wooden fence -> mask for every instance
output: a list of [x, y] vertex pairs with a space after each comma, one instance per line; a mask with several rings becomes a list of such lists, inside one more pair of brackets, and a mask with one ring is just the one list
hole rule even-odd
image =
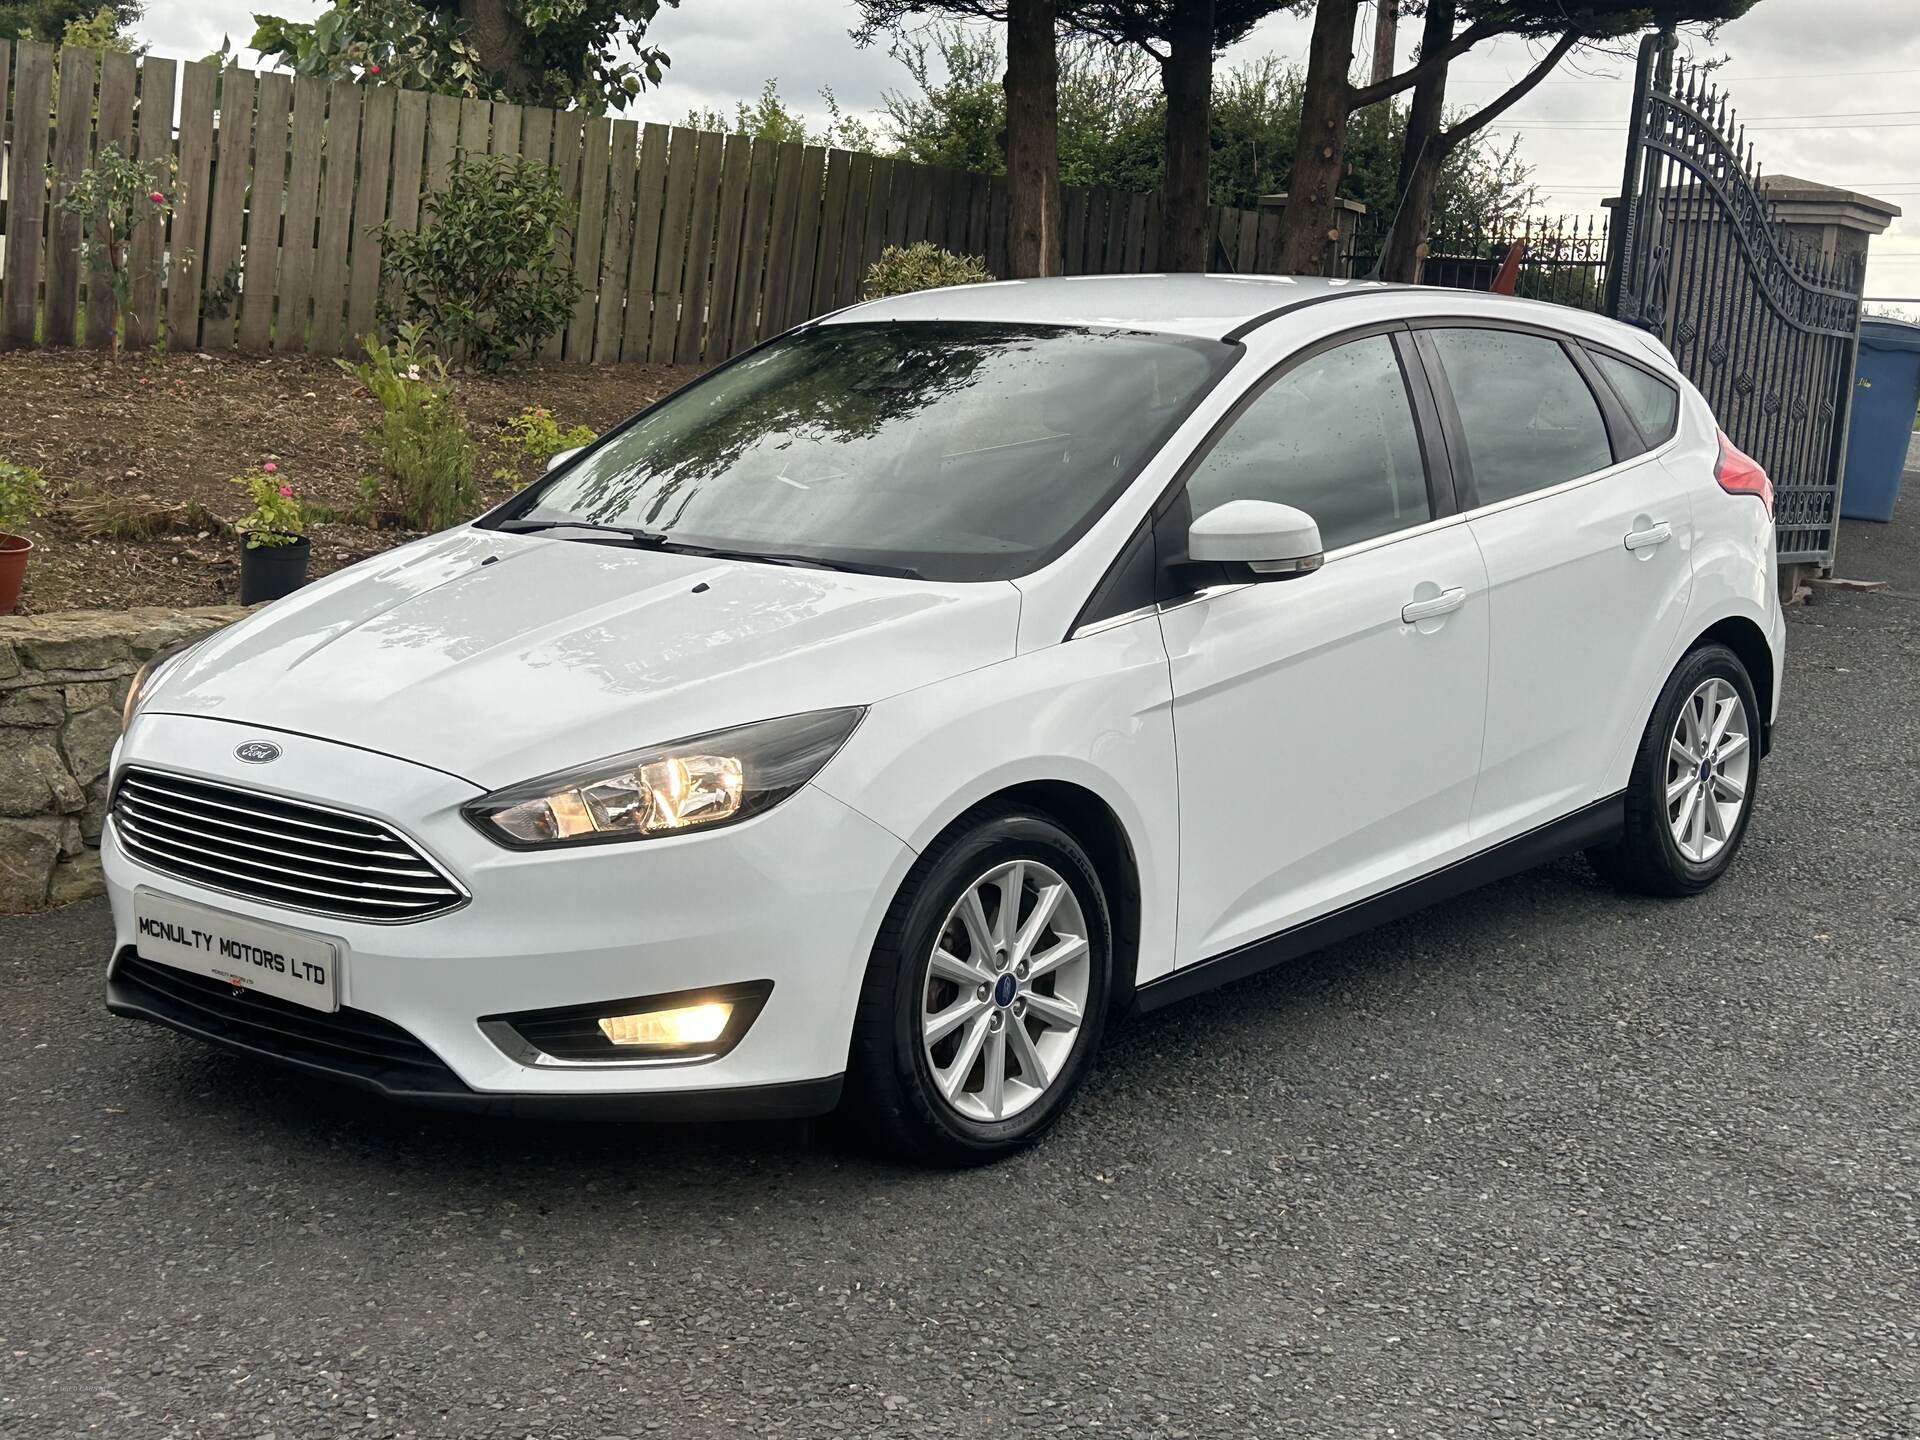
[[[544, 358], [584, 362], [712, 363], [806, 319], [855, 301], [866, 268], [884, 247], [928, 239], [1005, 273], [1005, 179], [877, 156], [371, 85], [79, 50], [0, 42], [0, 145], [4, 145], [4, 260], [0, 264], [0, 345], [109, 345], [115, 325], [105, 282], [82, 271], [79, 221], [54, 203], [103, 145], [115, 143], [144, 162], [177, 161], [179, 194], [169, 222], [139, 229], [125, 346], [343, 354], [376, 327], [381, 278], [376, 224], [411, 230], [462, 154], [524, 155], [552, 165], [579, 213], [569, 257], [585, 288], [564, 332], [546, 342]], [[1150, 271], [1156, 262], [1157, 196], [1068, 188], [1062, 229], [1068, 274]], [[1215, 209], [1216, 267], [1251, 271], [1269, 267], [1278, 241], [1277, 213]]]

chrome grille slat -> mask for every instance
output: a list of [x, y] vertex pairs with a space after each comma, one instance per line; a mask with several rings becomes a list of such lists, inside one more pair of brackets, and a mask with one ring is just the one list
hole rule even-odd
[[122, 850], [141, 863], [209, 887], [308, 912], [387, 923], [422, 918], [464, 904], [465, 893], [430, 856], [383, 822], [305, 802], [202, 779], [136, 768], [123, 773], [114, 795], [111, 815]]
[[[178, 849], [135, 837], [141, 855], [152, 863], [155, 856], [166, 862], [158, 868], [172, 868], [176, 873], [197, 872], [222, 877], [217, 888], [232, 889], [237, 881], [250, 886], [258, 886], [327, 902], [380, 906], [392, 908], [410, 908], [414, 902], [379, 896], [347, 896], [253, 876], [237, 875], [220, 865], [209, 865], [180, 854]], [[128, 828], [123, 821], [119, 829], [124, 840]], [[274, 896], [259, 896], [264, 899], [278, 899]]]
[[[206, 799], [164, 787], [149, 787], [144, 776], [136, 772], [129, 774], [128, 781], [139, 794], [151, 788], [178, 801], [184, 801], [249, 816], [257, 821], [270, 812], [264, 807], [248, 809]], [[334, 826], [285, 817], [273, 818], [286, 818], [287, 822], [303, 829], [312, 829], [346, 836], [353, 839], [370, 840], [378, 837], [364, 832], [347, 830]]]
[[[220, 868], [224, 866], [236, 866], [265, 872], [269, 877], [283, 872], [274, 865], [201, 843], [195, 843], [157, 834], [132, 817], [123, 815], [121, 821], [122, 832], [131, 832], [140, 843], [155, 847], [164, 847], [173, 852], [206, 857], [215, 863], [210, 867], [200, 860], [191, 861], [202, 868]], [[388, 894], [402, 895], [439, 896], [446, 892], [443, 886], [408, 886], [356, 880], [349, 876], [315, 875], [317, 880]], [[263, 878], [259, 883], [272, 884], [272, 880]]]
[[[137, 821], [141, 827], [176, 833], [188, 840], [196, 840], [204, 844], [237, 848], [275, 857], [279, 860], [329, 866], [345, 871], [432, 880], [438, 878], [432, 869], [371, 865], [278, 849], [222, 835], [203, 835], [189, 827], [159, 819], [147, 812], [147, 808], [136, 801], [122, 805], [123, 821]], [[397, 852], [393, 858], [402, 858]]]
[[[156, 812], [243, 833], [256, 833], [256, 828], [210, 815], [204, 815], [172, 805], [163, 805], [149, 798], [134, 786], [124, 786], [119, 801], [122, 808], [130, 808], [137, 812]], [[284, 843], [337, 851], [348, 854], [400, 859], [417, 859], [411, 850], [404, 847], [379, 849], [341, 844], [299, 836], [282, 835], [277, 838]]]

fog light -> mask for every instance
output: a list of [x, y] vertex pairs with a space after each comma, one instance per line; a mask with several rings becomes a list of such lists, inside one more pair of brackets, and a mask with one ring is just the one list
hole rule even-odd
[[713, 1043], [724, 1032], [734, 1009], [730, 1002], [712, 1001], [701, 1004], [629, 1015], [605, 1017], [598, 1021], [599, 1028], [612, 1044], [633, 1046], [687, 1046]]

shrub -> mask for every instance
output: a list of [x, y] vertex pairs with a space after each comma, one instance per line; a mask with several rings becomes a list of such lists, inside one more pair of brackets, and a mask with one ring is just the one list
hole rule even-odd
[[889, 245], [869, 268], [864, 279], [863, 296], [871, 299], [935, 288], [985, 282], [993, 279], [978, 258], [954, 254], [925, 240], [903, 248]]
[[[81, 225], [79, 256], [83, 269], [106, 284], [113, 301], [115, 322], [110, 351], [117, 360], [121, 351], [120, 323], [130, 303], [134, 278], [131, 239], [146, 223], [164, 222], [178, 198], [177, 164], [170, 159], [143, 165], [124, 154], [116, 142], [102, 145], [93, 165], [80, 172], [54, 206], [77, 217]], [[182, 256], [190, 261], [192, 252], [182, 250]]]
[[[512, 437], [510, 454], [521, 465], [530, 464], [537, 468], [544, 467], [555, 453], [587, 445], [597, 433], [587, 425], [560, 426], [545, 407], [528, 407], [504, 426]], [[510, 466], [495, 469], [494, 479], [504, 481], [519, 481], [520, 470]]]
[[39, 514], [45, 503], [46, 483], [38, 470], [0, 459], [0, 532], [16, 532]]
[[304, 512], [291, 486], [278, 475], [275, 462], [255, 466], [232, 482], [247, 489], [253, 508], [233, 522], [233, 528], [245, 536], [246, 549], [292, 545], [305, 532]]
[[362, 339], [366, 362], [338, 361], [343, 370], [357, 378], [381, 407], [382, 417], [376, 439], [383, 472], [362, 482], [370, 510], [397, 516], [414, 529], [442, 529], [464, 517], [476, 504], [473, 476], [475, 450], [443, 361], [428, 350], [421, 327], [405, 326], [391, 347], [370, 336]]
[[552, 168], [521, 157], [471, 156], [453, 171], [446, 189], [426, 197], [418, 231], [396, 230], [390, 222], [375, 228], [383, 248], [382, 271], [393, 287], [381, 304], [386, 325], [417, 324], [447, 353], [495, 370], [518, 354], [528, 353], [564, 327], [583, 288], [564, 255], [575, 214]]

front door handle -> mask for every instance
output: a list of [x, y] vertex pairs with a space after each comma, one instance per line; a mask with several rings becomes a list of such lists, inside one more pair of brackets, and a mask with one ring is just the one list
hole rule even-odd
[[1442, 590], [1438, 595], [1429, 598], [1413, 601], [1404, 605], [1401, 614], [1404, 623], [1411, 624], [1449, 614], [1465, 603], [1466, 591], [1461, 586]]
[[1672, 525], [1664, 520], [1628, 532], [1624, 538], [1625, 548], [1629, 551], [1638, 551], [1655, 547], [1664, 543], [1673, 537]]

